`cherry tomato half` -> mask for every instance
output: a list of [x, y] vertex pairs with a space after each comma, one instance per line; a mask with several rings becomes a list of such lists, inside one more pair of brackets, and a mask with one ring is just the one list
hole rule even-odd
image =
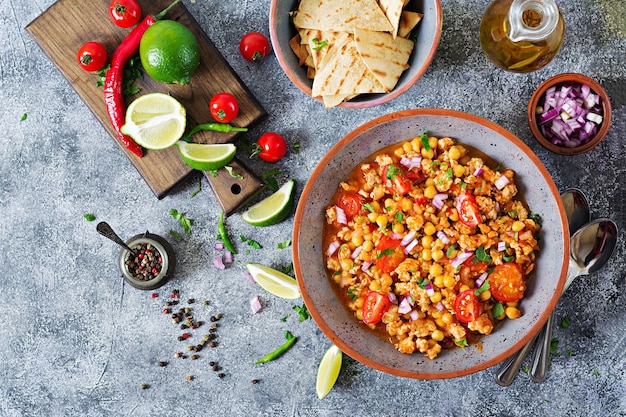
[[109, 15], [111, 19], [118, 27], [125, 28], [131, 27], [137, 24], [141, 18], [141, 6], [134, 0], [112, 0], [109, 6]]
[[347, 192], [340, 195], [337, 202], [337, 206], [341, 208], [344, 212], [348, 221], [352, 220], [353, 218], [361, 212], [362, 208], [362, 200], [361, 196], [355, 193]]
[[77, 60], [80, 66], [85, 70], [91, 72], [100, 70], [106, 65], [108, 58], [108, 54], [104, 46], [98, 42], [87, 42], [81, 46], [77, 53]]
[[520, 266], [513, 262], [509, 262], [496, 266], [495, 268], [488, 278], [490, 286], [490, 290], [493, 297], [500, 302], [511, 302], [520, 300], [523, 296], [526, 289], [526, 286], [522, 271]]
[[260, 158], [267, 162], [276, 162], [284, 156], [287, 150], [286, 140], [280, 134], [273, 132], [269, 132], [262, 135], [257, 142], [260, 152], [258, 153]]
[[404, 169], [393, 164], [388, 164], [383, 169], [382, 175], [386, 185], [389, 192], [402, 196], [406, 194], [410, 191], [411, 187], [411, 183], [409, 179], [407, 179], [407, 175]]
[[459, 195], [456, 200], [456, 208], [459, 215], [459, 220], [465, 225], [469, 227], [474, 227], [482, 222], [478, 205], [473, 195], [466, 191], [465, 191]]
[[391, 304], [388, 297], [385, 295], [375, 291], [370, 291], [365, 297], [362, 308], [362, 319], [365, 324], [375, 324], [381, 321], [384, 314], [389, 308]]
[[240, 42], [240, 46], [239, 46], [241, 55], [247, 60], [252, 61], [260, 61], [268, 55], [270, 48], [269, 40], [262, 34], [258, 32], [250, 32], [243, 36]]
[[406, 257], [404, 250], [400, 245], [401, 240], [395, 239], [388, 236], [383, 236], [375, 247], [376, 255], [375, 265], [382, 271], [386, 273], [392, 272]]
[[476, 320], [480, 314], [480, 303], [478, 298], [472, 289], [464, 291], [457, 295], [455, 300], [454, 307], [455, 313], [458, 320], [464, 323], [468, 323]]
[[209, 103], [209, 107], [211, 114], [216, 121], [223, 123], [228, 123], [236, 118], [239, 111], [239, 107], [237, 99], [232, 94], [224, 92], [221, 92], [212, 97]]

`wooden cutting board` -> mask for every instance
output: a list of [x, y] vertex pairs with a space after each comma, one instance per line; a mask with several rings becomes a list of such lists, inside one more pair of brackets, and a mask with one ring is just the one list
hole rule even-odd
[[[97, 86], [98, 77], [96, 73], [89, 73], [80, 68], [76, 60], [76, 54], [81, 45], [89, 41], [97, 41], [103, 44], [111, 57], [115, 49], [131, 29], [118, 28], [108, 17], [109, 0], [59, 0], [26, 27], [27, 31], [60, 71], [108, 132], [159, 199], [192, 174], [193, 170], [183, 163], [176, 147], [160, 151], [146, 151], [142, 159], [127, 150], [117, 137], [110, 123], [105, 107], [102, 87]], [[135, 82], [141, 90], [136, 96], [152, 92], [161, 92], [170, 94], [181, 102], [187, 111], [187, 128], [213, 121], [208, 108], [208, 102], [213, 95], [222, 91], [230, 92], [239, 100], [240, 112], [236, 120], [231, 124], [242, 127], [249, 127], [266, 115], [265, 111], [227, 62], [185, 7], [180, 3], [169, 11], [165, 18], [179, 21], [191, 30], [198, 40], [200, 48], [200, 64], [188, 85], [182, 86], [165, 84], [154, 81], [146, 74]], [[235, 173], [240, 174], [243, 178], [232, 177], [225, 169], [221, 169], [215, 177], [209, 173], [205, 174], [218, 201], [224, 211], [229, 214], [264, 186], [263, 182], [241, 162], [235, 159], [229, 164]], [[202, 132], [194, 136], [194, 142], [205, 143], [224, 143], [234, 139], [238, 133]], [[170, 4], [172, 0], [138, 0], [144, 16], [151, 14], [156, 15]]]

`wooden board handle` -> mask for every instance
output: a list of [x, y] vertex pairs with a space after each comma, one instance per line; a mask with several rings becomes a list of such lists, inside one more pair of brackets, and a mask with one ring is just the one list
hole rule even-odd
[[216, 177], [210, 172], [204, 172], [205, 177], [207, 178], [217, 200], [225, 214], [229, 215], [245, 202], [265, 187], [265, 183], [245, 165], [235, 158], [228, 164], [232, 169], [232, 175], [224, 168], [220, 168]]

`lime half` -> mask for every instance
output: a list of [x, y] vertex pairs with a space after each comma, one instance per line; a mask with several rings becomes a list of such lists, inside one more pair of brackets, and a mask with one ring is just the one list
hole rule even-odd
[[319, 399], [325, 398], [332, 389], [340, 373], [342, 362], [342, 353], [337, 346], [332, 345], [325, 353], [319, 365], [318, 370], [316, 384], [316, 392]]
[[295, 182], [294, 180], [290, 180], [282, 186], [274, 193], [265, 199], [252, 206], [242, 214], [243, 220], [255, 226], [268, 226], [276, 224], [285, 219], [289, 214], [293, 206]]
[[264, 289], [270, 293], [279, 297], [289, 299], [296, 299], [300, 297], [300, 293], [297, 282], [295, 279], [290, 276], [261, 264], [255, 263], [247, 263], [246, 268], [255, 281]]
[[230, 143], [224, 144], [204, 144], [190, 143], [183, 141], [177, 141], [176, 144], [180, 152], [182, 158], [186, 165], [198, 170], [205, 171], [210, 171], [219, 169], [228, 164], [234, 157], [237, 149], [235, 145]]
[[125, 124], [121, 127], [121, 132], [131, 137], [140, 145], [148, 149], [157, 150], [168, 148], [176, 143], [184, 134], [186, 122], [186, 110], [175, 98], [163, 93], [151, 93], [140, 96], [130, 104], [126, 112]]

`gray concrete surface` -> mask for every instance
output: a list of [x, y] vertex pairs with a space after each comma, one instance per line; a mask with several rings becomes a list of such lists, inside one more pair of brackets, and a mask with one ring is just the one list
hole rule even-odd
[[[601, 272], [575, 282], [556, 309], [557, 323], [564, 315], [573, 318], [568, 329], [555, 328], [559, 355], [554, 357], [547, 382], [534, 384], [522, 373], [508, 389], [497, 386], [493, 379], [495, 368], [453, 380], [421, 381], [388, 376], [349, 359], [332, 393], [322, 402], [314, 395], [317, 364], [330, 343], [311, 320], [300, 323], [292, 307], [302, 303], [269, 296], [243, 278], [244, 264], [253, 260], [278, 267], [291, 263], [291, 249], [277, 249], [277, 244], [291, 238], [292, 219], [269, 229], [257, 229], [244, 223], [237, 212], [226, 221], [232, 237], [243, 235], [263, 243], [263, 248], [246, 250], [243, 243], [234, 263], [223, 272], [212, 267], [219, 209], [204, 178], [201, 192], [191, 199], [199, 178], [193, 178], [159, 202], [66, 81], [24, 31], [24, 27], [54, 2], [50, 0], [5, 0], [0, 7], [0, 92], [2, 133], [0, 159], [0, 294], [0, 417], [37, 416], [341, 416], [593, 416], [626, 415], [624, 240], [622, 235], [613, 259]], [[267, 130], [280, 131], [291, 143], [299, 141], [302, 145], [274, 167], [256, 159], [248, 164], [260, 174], [270, 168], [280, 168], [279, 182], [295, 177], [301, 189], [320, 157], [341, 137], [359, 125], [379, 115], [414, 107], [441, 107], [469, 112], [503, 125], [531, 147], [547, 167], [559, 189], [576, 186], [587, 192], [594, 217], [609, 216], [625, 231], [624, 155], [626, 52], [626, 7], [623, 1], [597, 0], [559, 1], [568, 29], [562, 49], [550, 66], [525, 76], [497, 71], [481, 53], [476, 31], [487, 0], [443, 0], [444, 24], [440, 47], [430, 69], [408, 93], [381, 107], [360, 110], [326, 109], [293, 87], [272, 55], [259, 65], [243, 62], [238, 53], [238, 39], [250, 29], [268, 33], [269, 0], [184, 3], [268, 112], [268, 117], [248, 134], [252, 139]], [[602, 82], [612, 99], [614, 123], [606, 140], [592, 152], [578, 157], [561, 157], [544, 150], [533, 139], [525, 121], [526, 103], [536, 85], [553, 74], [572, 71], [584, 73]], [[178, 226], [168, 213], [173, 207], [195, 220], [191, 235], [173, 243], [180, 263], [174, 279], [153, 298], [124, 284], [115, 269], [118, 248], [95, 232], [96, 222], [86, 222], [84, 212], [109, 222], [124, 238], [146, 230], [164, 235]], [[161, 310], [171, 290], [179, 288], [183, 302], [192, 297], [195, 317], [208, 323], [192, 333], [192, 344], [208, 332], [209, 316], [221, 312], [216, 348], [201, 351], [197, 360], [172, 358], [190, 343], [175, 340], [181, 332]], [[301, 338], [292, 350], [276, 362], [254, 366], [254, 361], [282, 343], [285, 329]], [[263, 311], [253, 315], [248, 302], [255, 294], [263, 297]], [[220, 379], [208, 363], [217, 362], [225, 376]], [[158, 367], [158, 361], [169, 361], [168, 367]]]

